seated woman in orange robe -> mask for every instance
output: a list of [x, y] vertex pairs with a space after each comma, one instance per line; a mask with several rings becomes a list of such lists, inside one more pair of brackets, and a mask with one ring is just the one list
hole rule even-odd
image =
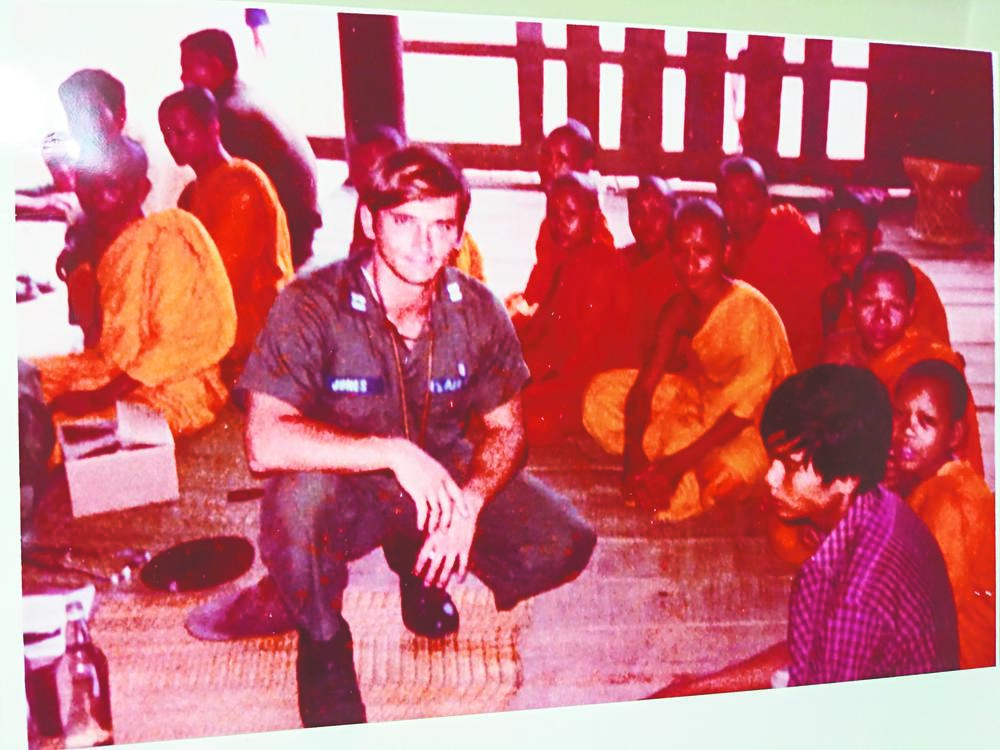
[[[823, 290], [822, 301], [824, 335], [853, 327], [850, 288], [852, 278], [858, 263], [870, 254], [881, 241], [881, 232], [878, 227], [878, 220], [874, 207], [849, 191], [839, 189], [820, 209], [821, 243], [823, 251], [840, 278]], [[925, 273], [911, 263], [916, 283], [912, 326], [926, 331], [948, 345], [950, 340], [945, 310], [933, 283]]]
[[932, 532], [944, 556], [955, 599], [959, 639], [959, 661], [962, 668], [988, 667], [996, 664], [995, 587], [996, 575], [995, 498], [985, 481], [968, 463], [957, 458], [955, 452], [962, 439], [967, 402], [968, 386], [962, 373], [949, 363], [939, 360], [924, 360], [907, 369], [898, 380], [893, 396], [894, 414], [894, 433], [886, 483], [902, 496]]
[[550, 283], [532, 315], [514, 314], [513, 319], [532, 378], [522, 395], [525, 425], [529, 444], [549, 443], [581, 430], [580, 405], [586, 384], [593, 375], [605, 368], [606, 346], [611, 327], [622, 318], [621, 306], [624, 300], [619, 287], [622, 277], [622, 260], [594, 236], [599, 213], [596, 192], [585, 178], [574, 173], [557, 178], [549, 189], [546, 216], [562, 261], [552, 271]]
[[624, 456], [624, 487], [626, 496], [651, 510], [659, 520], [680, 520], [708, 509], [719, 502], [744, 500], [762, 484], [768, 464], [757, 426], [763, 407], [774, 387], [795, 370], [782, 322], [770, 302], [748, 284], [725, 276], [723, 262], [727, 231], [721, 210], [713, 201], [697, 199], [682, 203], [671, 226], [670, 249], [682, 291], [670, 299], [661, 313], [653, 348], [640, 370], [610, 370], [594, 378], [585, 396], [583, 411], [584, 427], [607, 452]]
[[290, 237], [284, 212], [272, 183], [260, 168], [248, 160], [232, 158], [221, 144], [217, 105], [211, 93], [199, 87], [191, 87], [166, 97], [159, 107], [159, 122], [169, 151], [178, 165], [190, 165], [197, 178], [186, 186], [177, 205], [196, 216], [212, 236], [226, 269], [232, 287], [237, 316], [236, 341], [222, 363], [223, 381], [231, 388], [238, 377], [278, 293], [293, 277]]
[[821, 298], [823, 290], [837, 278], [819, 247], [818, 239], [800, 212], [790, 205], [771, 206], [767, 183], [762, 169], [754, 159], [735, 154], [722, 162], [717, 183], [718, 196], [731, 232], [726, 259], [726, 271], [730, 276], [745, 281], [759, 291], [774, 305], [785, 327], [797, 368], [801, 370], [818, 363], [823, 341]]

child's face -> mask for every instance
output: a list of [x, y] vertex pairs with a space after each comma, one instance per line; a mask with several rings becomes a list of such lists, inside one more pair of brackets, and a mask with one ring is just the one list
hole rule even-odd
[[750, 175], [737, 173], [727, 177], [722, 181], [719, 191], [719, 202], [733, 235], [740, 239], [750, 239], [754, 237], [762, 224], [770, 204], [770, 199], [765, 189]]
[[696, 293], [721, 279], [724, 248], [718, 228], [713, 220], [703, 217], [689, 217], [681, 220], [674, 230], [674, 239], [670, 249], [672, 262], [679, 282], [688, 290]]
[[547, 218], [549, 222], [551, 234], [557, 245], [566, 248], [573, 247], [591, 241], [594, 213], [593, 202], [579, 190], [563, 189], [552, 192], [547, 202]]
[[652, 248], [659, 248], [665, 244], [669, 230], [672, 216], [669, 202], [660, 192], [652, 188], [639, 188], [630, 196], [628, 204], [630, 228], [637, 243], [642, 246]]
[[830, 217], [821, 237], [823, 250], [836, 270], [845, 275], [851, 275], [859, 262], [872, 250], [873, 238], [867, 229], [862, 218], [854, 210], [838, 210]]
[[561, 136], [546, 138], [540, 149], [538, 170], [542, 187], [545, 191], [554, 180], [573, 171], [582, 171], [586, 165], [582, 164], [576, 146], [569, 138]]
[[906, 287], [900, 274], [887, 271], [870, 273], [865, 279], [861, 287], [854, 296], [853, 305], [855, 326], [864, 346], [870, 353], [878, 354], [884, 351], [901, 339], [912, 319], [913, 307], [912, 300], [907, 298]]
[[958, 443], [960, 426], [952, 417], [951, 406], [946, 385], [932, 378], [915, 378], [910, 380], [904, 380], [897, 386], [893, 401], [894, 409], [892, 455], [898, 469], [921, 480], [934, 476], [943, 464], [950, 459]]

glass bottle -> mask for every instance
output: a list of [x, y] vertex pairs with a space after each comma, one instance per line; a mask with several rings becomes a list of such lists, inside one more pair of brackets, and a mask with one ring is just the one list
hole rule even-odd
[[82, 604], [76, 600], [67, 604], [66, 650], [56, 669], [56, 678], [63, 731], [64, 748], [77, 748], [112, 745], [113, 741], [108, 665], [107, 656], [91, 641]]

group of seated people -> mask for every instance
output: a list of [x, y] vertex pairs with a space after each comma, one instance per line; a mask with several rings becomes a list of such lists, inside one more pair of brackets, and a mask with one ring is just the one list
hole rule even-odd
[[[538, 447], [588, 433], [605, 452], [623, 457], [623, 499], [663, 521], [680, 521], [718, 505], [764, 497], [771, 462], [759, 428], [767, 400], [790, 376], [826, 362], [870, 369], [892, 397], [895, 426], [885, 482], [921, 516], [943, 551], [957, 608], [961, 666], [984, 666], [995, 661], [993, 495], [985, 482], [977, 416], [960, 354], [951, 348], [944, 308], [929, 277], [899, 255], [876, 250], [880, 236], [873, 208], [847, 191], [837, 191], [822, 208], [818, 236], [794, 206], [772, 204], [760, 164], [742, 154], [723, 160], [717, 177], [717, 198], [677, 198], [664, 178], [645, 174], [627, 196], [633, 244], [616, 249], [592, 174], [596, 146], [586, 126], [572, 120], [547, 135], [538, 167], [547, 207], [536, 241], [536, 259], [524, 290], [505, 301], [532, 377], [522, 395], [527, 443]], [[178, 435], [210, 425], [227, 400], [276, 297], [311, 254], [312, 235], [320, 224], [314, 158], [306, 141], [259, 108], [239, 78], [231, 39], [222, 31], [205, 30], [181, 42], [182, 89], [164, 99], [159, 109], [160, 128], [173, 159], [196, 174], [174, 208], [144, 217], [141, 206], [150, 186], [144, 149], [122, 133], [126, 115], [123, 86], [105, 71], [79, 70], [59, 89], [79, 152], [70, 180], [81, 214], [70, 227], [57, 269], [68, 285], [71, 320], [84, 331], [84, 352], [38, 360], [43, 394], [57, 420], [102, 413], [122, 399], [144, 403], [160, 412]], [[351, 180], [361, 193], [376, 163], [407, 145], [402, 134], [388, 126], [353, 134], [348, 144]], [[825, 538], [809, 523], [782, 517], [771, 508], [763, 510], [775, 552], [797, 566], [814, 554]], [[467, 229], [450, 257], [450, 264], [484, 282], [482, 254]], [[371, 245], [358, 212], [349, 254], [367, 252]]]

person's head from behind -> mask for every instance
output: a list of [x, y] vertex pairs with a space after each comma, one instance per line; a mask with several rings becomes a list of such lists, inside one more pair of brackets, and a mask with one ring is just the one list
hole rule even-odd
[[964, 419], [969, 403], [967, 383], [962, 372], [949, 363], [941, 360], [924, 360], [908, 368], [897, 381], [893, 392], [894, 426], [892, 450], [895, 468], [908, 479], [919, 482], [934, 476], [942, 466], [953, 458], [965, 434]]
[[104, 149], [106, 145], [120, 137], [126, 120], [125, 90], [122, 83], [103, 69], [83, 69], [73, 73], [59, 86], [58, 93], [67, 118], [67, 122], [70, 132], [81, 148], [81, 152]]
[[876, 211], [872, 205], [854, 193], [843, 189], [838, 189], [834, 194], [821, 208], [819, 214], [821, 230], [821, 245], [832, 266], [842, 274], [848, 276], [852, 275], [859, 262], [871, 252], [881, 239]]
[[168, 96], [161, 103], [158, 112], [159, 125], [169, 152], [178, 165], [199, 165], [209, 156], [218, 152], [221, 147], [218, 108], [214, 96], [206, 89], [199, 87], [189, 87]]
[[724, 278], [724, 258], [726, 245], [728, 241], [728, 228], [721, 208], [712, 200], [705, 198], [690, 198], [680, 202], [669, 229], [669, 241], [671, 258], [675, 273], [682, 287], [698, 296], [718, 285]]
[[644, 175], [639, 178], [639, 185], [628, 193], [628, 207], [629, 225], [638, 246], [652, 250], [660, 250], [666, 244], [675, 207], [674, 193], [664, 179], [653, 175]]
[[232, 37], [226, 32], [219, 29], [206, 29], [194, 33], [184, 38], [180, 43], [181, 53], [181, 80], [184, 87], [197, 86], [208, 89], [214, 93], [235, 79], [238, 69], [238, 63]]
[[460, 241], [471, 198], [468, 185], [461, 171], [449, 158], [433, 148], [422, 145], [410, 145], [392, 153], [377, 162], [360, 194], [361, 203], [360, 218], [365, 234], [375, 241], [375, 250], [379, 258], [399, 278], [408, 283], [424, 286], [436, 276]]
[[552, 238], [557, 246], [569, 249], [586, 245], [592, 241], [594, 227], [599, 209], [597, 191], [586, 176], [572, 171], [555, 179], [549, 188], [546, 205], [546, 218]]
[[540, 149], [538, 170], [542, 189], [547, 192], [555, 179], [571, 172], [587, 173], [593, 168], [595, 145], [589, 128], [578, 120], [570, 119], [566, 124], [556, 128], [548, 134], [543, 141]]
[[870, 355], [878, 355], [901, 340], [913, 318], [916, 282], [913, 270], [908, 261], [895, 253], [881, 251], [872, 253], [860, 261], [855, 269], [851, 285], [853, 313], [855, 329], [866, 352]]
[[137, 218], [141, 213], [141, 207], [150, 189], [150, 183], [146, 175], [148, 166], [146, 154], [139, 144], [129, 139], [124, 139], [109, 149], [104, 160], [99, 165], [83, 167], [77, 171], [76, 194], [89, 222], [103, 227], [120, 228], [122, 224]]
[[871, 491], [884, 477], [891, 444], [893, 415], [889, 396], [884, 386], [870, 370], [847, 365], [822, 364], [791, 376], [777, 387], [768, 400], [761, 419], [760, 430], [771, 464], [766, 477], [777, 514], [786, 521], [806, 521], [829, 531], [842, 516], [854, 496]]
[[748, 241], [755, 237], [763, 223], [770, 206], [770, 200], [766, 178], [760, 164], [752, 158], [737, 154], [724, 159], [720, 165], [716, 184], [719, 201], [734, 238], [743, 241]]
[[349, 178], [360, 194], [377, 162], [389, 154], [401, 149], [406, 145], [406, 140], [396, 128], [386, 125], [377, 125], [353, 133], [348, 143]]

